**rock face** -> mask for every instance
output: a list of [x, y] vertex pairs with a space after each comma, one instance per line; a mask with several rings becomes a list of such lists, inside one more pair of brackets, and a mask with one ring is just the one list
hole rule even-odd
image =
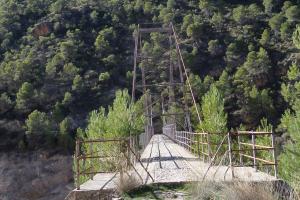
[[69, 191], [73, 189], [72, 156], [68, 155], [58, 155], [60, 154], [51, 155], [47, 152], [42, 152], [19, 153], [4, 153], [0, 154], [0, 199], [3, 200], [61, 200], [65, 198]]
[[35, 26], [32, 33], [35, 36], [33, 37], [46, 36], [51, 32], [52, 28], [51, 23], [47, 22], [43, 22]]

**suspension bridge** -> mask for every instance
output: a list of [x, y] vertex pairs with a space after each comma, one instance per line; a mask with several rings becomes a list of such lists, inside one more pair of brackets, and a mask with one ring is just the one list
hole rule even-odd
[[66, 199], [92, 199], [107, 198], [122, 185], [128, 184], [124, 177], [129, 177], [130, 181], [137, 180], [139, 184], [168, 183], [181, 183], [203, 181], [246, 181], [250, 182], [277, 181], [277, 163], [275, 147], [275, 140], [273, 132], [238, 131], [223, 133], [209, 133], [204, 130], [198, 131], [193, 131], [191, 115], [191, 107], [195, 108], [195, 112], [197, 123], [201, 123], [201, 118], [193, 91], [193, 86], [189, 79], [189, 71], [184, 62], [181, 47], [184, 41], [180, 41], [173, 25], [163, 26], [156, 24], [140, 24], [134, 33], [134, 59], [132, 89], [132, 101], [142, 97], [144, 106], [145, 127], [143, 133], [125, 138], [121, 138], [86, 140], [77, 140], [75, 156], [75, 180], [76, 188], [70, 193]]

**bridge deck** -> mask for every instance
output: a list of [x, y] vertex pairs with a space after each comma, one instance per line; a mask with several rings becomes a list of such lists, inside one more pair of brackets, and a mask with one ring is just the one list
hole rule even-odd
[[[200, 181], [207, 169], [209, 164], [204, 162], [188, 151], [184, 148], [175, 143], [167, 137], [163, 135], [154, 135], [150, 142], [144, 151], [142, 155], [142, 161], [148, 165], [148, 170], [154, 178], [154, 183], [175, 182], [181, 182]], [[272, 176], [262, 172], [258, 171], [251, 167], [240, 167], [238, 168], [234, 168], [234, 180], [247, 181], [269, 181], [276, 180], [276, 178]], [[217, 167], [213, 166], [209, 171], [205, 180], [224, 181], [233, 181], [232, 175], [230, 170], [227, 171], [228, 167], [226, 166], [220, 166], [215, 175]]]
[[[200, 181], [208, 167], [208, 163], [203, 162], [184, 148], [175, 143], [167, 137], [163, 135], [154, 135], [142, 154], [141, 159], [142, 162], [154, 179], [154, 183], [172, 183], [185, 182]], [[109, 190], [115, 188], [119, 176], [112, 173], [106, 174], [98, 174], [94, 176], [94, 180], [90, 180], [80, 186], [81, 190]], [[265, 173], [258, 171], [256, 172], [254, 168], [250, 167], [240, 167], [234, 169], [235, 176], [235, 180], [246, 181], [252, 181], [256, 182], [261, 181], [274, 181], [276, 178]], [[207, 175], [206, 180], [223, 181], [233, 181], [232, 176], [229, 169], [226, 174], [227, 166], [220, 166], [216, 174], [215, 173], [217, 167], [213, 166]], [[149, 176], [138, 162], [135, 167], [139, 173], [138, 175], [133, 172], [130, 173], [136, 175], [138, 179], [143, 179], [143, 183], [149, 184], [153, 182]]]
[[[135, 169], [138, 171], [138, 175], [134, 170], [128, 172], [131, 176], [135, 176], [137, 180], [146, 184], [157, 183], [173, 183], [188, 182], [201, 181], [203, 176], [207, 169], [209, 164], [202, 161], [184, 148], [170, 140], [167, 136], [161, 135], [154, 135], [145, 149], [141, 156], [141, 160], [144, 166], [154, 179], [154, 182], [138, 161], [135, 165]], [[79, 190], [74, 190], [65, 198], [69, 200], [87, 198], [93, 199], [96, 195], [98, 197], [110, 195], [116, 190], [119, 178], [119, 175], [115, 173], [108, 173], [104, 174], [96, 174], [92, 180], [89, 180], [81, 185]], [[265, 173], [258, 171], [251, 167], [240, 167], [234, 169], [235, 178], [234, 180], [254, 182], [269, 181], [275, 181], [278, 180], [274, 177]], [[220, 166], [216, 174], [215, 173], [217, 167], [213, 166], [209, 171], [205, 180], [222, 181], [232, 181], [233, 179], [230, 171], [227, 166]]]

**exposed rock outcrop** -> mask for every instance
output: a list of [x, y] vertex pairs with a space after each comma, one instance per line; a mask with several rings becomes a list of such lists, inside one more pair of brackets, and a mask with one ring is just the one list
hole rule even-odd
[[33, 37], [46, 36], [52, 31], [52, 24], [49, 22], [43, 22], [35, 26], [32, 32], [32, 34], [35, 36]]

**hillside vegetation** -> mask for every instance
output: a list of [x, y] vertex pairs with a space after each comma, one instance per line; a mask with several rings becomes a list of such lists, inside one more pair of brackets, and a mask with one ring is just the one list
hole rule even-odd
[[[106, 108], [111, 105], [117, 89], [130, 88], [133, 62], [133, 40], [132, 35], [138, 23], [161, 23], [165, 25], [172, 21], [181, 40], [184, 59], [190, 70], [190, 76], [197, 102], [204, 104], [201, 115], [205, 120], [217, 116], [208, 111], [211, 94], [218, 94], [224, 101], [211, 101], [223, 105], [213, 112], [224, 111], [220, 116], [222, 130], [229, 130], [241, 127], [250, 130], [259, 128], [261, 120], [269, 122], [277, 132], [280, 149], [281, 176], [299, 186], [300, 174], [299, 168], [300, 136], [300, 68], [300, 2], [296, 0], [289, 1], [277, 0], [247, 1], [229, 0], [201, 0], [189, 1], [177, 0], [159, 1], [137, 0], [133, 1], [125, 0], [0, 0], [0, 127], [1, 149], [10, 150], [15, 149], [24, 150], [42, 148], [51, 148], [55, 146], [71, 151], [78, 128], [78, 133], [87, 135], [90, 130], [82, 131], [87, 125], [88, 113], [102, 106]], [[91, 114], [90, 123], [93, 117], [97, 119], [106, 112], [101, 108], [99, 112]], [[113, 114], [108, 115], [107, 123], [115, 123]], [[140, 130], [133, 125], [128, 128], [126, 124], [120, 128]], [[126, 112], [132, 111], [125, 106]], [[123, 97], [129, 98], [124, 92]]]

